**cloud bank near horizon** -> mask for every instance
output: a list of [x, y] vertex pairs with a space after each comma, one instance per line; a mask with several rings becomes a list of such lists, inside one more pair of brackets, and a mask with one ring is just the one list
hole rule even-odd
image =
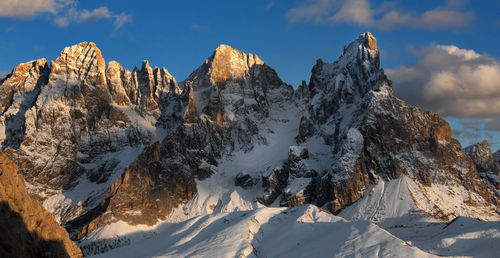
[[475, 13], [471, 11], [464, 11], [465, 2], [460, 0], [447, 0], [445, 5], [436, 7], [421, 13], [417, 13], [413, 11], [400, 9], [397, 4], [393, 2], [385, 2], [376, 7], [371, 4], [370, 0], [309, 0], [302, 4], [289, 10], [286, 14], [289, 23], [294, 24], [303, 22], [307, 23], [336, 25], [343, 24], [353, 24], [367, 27], [383, 29], [399, 28], [403, 27], [427, 29], [455, 28], [468, 26], [475, 18]]

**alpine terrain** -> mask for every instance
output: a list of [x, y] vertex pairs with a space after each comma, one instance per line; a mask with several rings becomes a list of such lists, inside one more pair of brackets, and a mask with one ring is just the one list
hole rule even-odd
[[[282, 81], [276, 72], [257, 56], [221, 44], [187, 79], [179, 82], [164, 68], [152, 67], [148, 61], [129, 72], [116, 61], [106, 62], [97, 45], [85, 42], [65, 48], [54, 62], [41, 59], [17, 65], [0, 83], [0, 167], [0, 197], [5, 200], [0, 216], [25, 221], [27, 234], [34, 230], [31, 222], [35, 208], [39, 227], [50, 227], [53, 235], [36, 233], [39, 243], [58, 240], [63, 251], [45, 256], [166, 257], [303, 257], [360, 256], [407, 257], [462, 256], [491, 257], [500, 253], [500, 153], [493, 154], [485, 141], [463, 149], [459, 142], [452, 138], [449, 124], [438, 115], [408, 105], [394, 96], [391, 82], [380, 66], [380, 55], [375, 37], [367, 31], [345, 47], [342, 55], [332, 63], [317, 59], [308, 82], [294, 88]], [[18, 231], [2, 224], [0, 251], [15, 247], [4, 244], [4, 237]], [[31, 244], [23, 244], [21, 253], [38, 254]], [[16, 199], [30, 200], [32, 208], [23, 206]]]

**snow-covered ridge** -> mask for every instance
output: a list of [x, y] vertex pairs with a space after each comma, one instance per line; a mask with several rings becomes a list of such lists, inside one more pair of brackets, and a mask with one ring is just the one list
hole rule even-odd
[[[164, 224], [145, 234], [139, 233], [134, 235], [129, 245], [105, 253], [101, 257], [119, 257], [165, 256], [186, 257], [283, 257], [287, 256], [300, 257], [329, 257], [333, 254], [337, 257], [343, 257], [351, 255], [382, 256], [389, 256], [395, 254], [414, 257], [433, 257], [433, 256], [407, 244], [369, 222], [349, 222], [319, 209], [314, 206], [304, 206], [296, 208], [264, 208], [246, 211], [200, 216], [180, 223]], [[108, 234], [113, 230], [114, 225], [109, 225]], [[83, 250], [99, 249], [97, 245]]]

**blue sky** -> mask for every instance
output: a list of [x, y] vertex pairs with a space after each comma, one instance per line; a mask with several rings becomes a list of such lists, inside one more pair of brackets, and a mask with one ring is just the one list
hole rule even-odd
[[[208, 57], [219, 44], [228, 44], [238, 49], [256, 54], [277, 71], [283, 80], [295, 86], [303, 80], [308, 81], [312, 67], [318, 57], [331, 63], [341, 54], [343, 47], [363, 32], [371, 31], [378, 40], [382, 65], [393, 79], [396, 95], [413, 104], [443, 114], [455, 130], [454, 134], [465, 145], [484, 138], [489, 140], [495, 150], [500, 148], [500, 82], [495, 82], [500, 56], [500, 15], [500, 1], [489, 0], [479, 1], [450, 0], [446, 1], [396, 1], [354, 0], [266, 0], [240, 1], [126, 1], [88, 0], [0, 0], [0, 74], [10, 71], [16, 64], [43, 57], [53, 61], [64, 47], [84, 41], [96, 42], [107, 61], [116, 60], [128, 69], [132, 69], [146, 59], [154, 66], [165, 67], [180, 81], [184, 79]], [[474, 75], [464, 79], [463, 74], [468, 72]]]

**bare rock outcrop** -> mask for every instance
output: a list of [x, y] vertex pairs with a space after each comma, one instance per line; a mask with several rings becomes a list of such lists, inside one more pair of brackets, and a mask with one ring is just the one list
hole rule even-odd
[[492, 192], [492, 197], [495, 202], [497, 206], [500, 206], [500, 169], [499, 165], [491, 151], [489, 143], [485, 140], [474, 144], [464, 148], [464, 152], [471, 158], [475, 165], [478, 171], [480, 176], [485, 182]]
[[82, 253], [75, 243], [70, 240], [68, 234], [65, 229], [56, 222], [52, 214], [45, 210], [40, 202], [29, 197], [25, 185], [22, 175], [18, 173], [17, 166], [9, 160], [7, 156], [0, 152], [0, 252], [3, 257], [82, 257]]

